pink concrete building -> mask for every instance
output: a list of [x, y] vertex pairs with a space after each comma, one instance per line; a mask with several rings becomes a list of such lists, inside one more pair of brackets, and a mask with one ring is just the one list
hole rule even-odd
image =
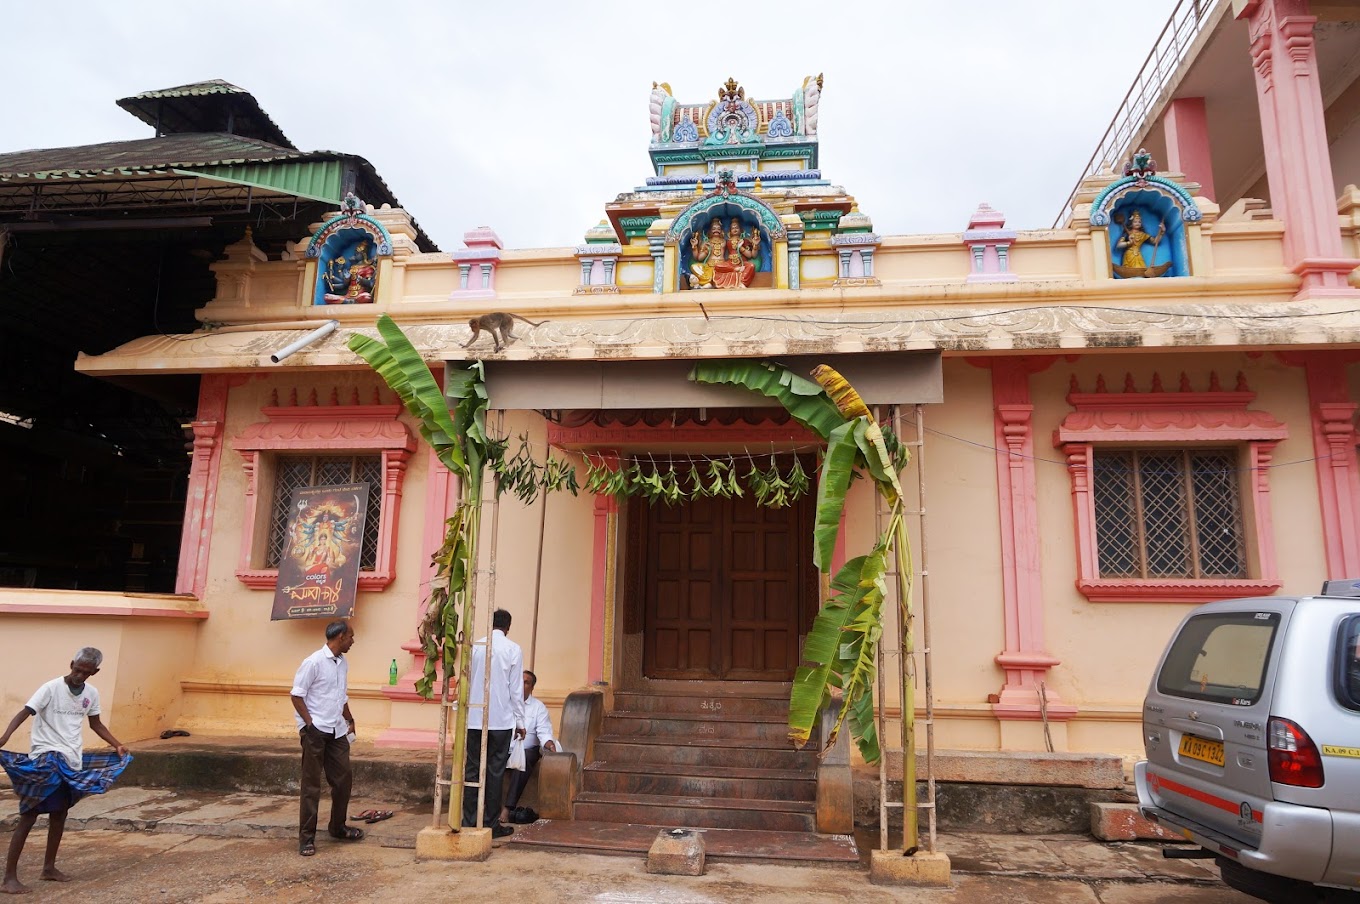
[[[955, 235], [878, 235], [871, 186], [843, 187], [824, 179], [816, 132], [823, 77], [791, 87], [729, 81], [717, 97], [682, 102], [661, 84], [650, 95], [652, 175], [602, 205], [602, 218], [573, 249], [504, 249], [493, 225], [468, 225], [464, 249], [438, 254], [406, 209], [352, 181], [287, 236], [237, 228], [210, 249], [212, 288], [173, 332], [152, 327], [78, 357], [75, 372], [153, 393], [191, 393], [182, 534], [173, 580], [132, 595], [112, 580], [92, 591], [44, 586], [39, 556], [7, 565], [15, 588], [0, 589], [0, 626], [35, 652], [63, 649], [73, 617], [97, 627], [121, 653], [104, 677], [121, 737], [148, 737], [172, 725], [209, 733], [285, 734], [290, 670], [315, 645], [316, 623], [269, 619], [294, 488], [365, 481], [370, 489], [354, 619], [363, 639], [351, 655], [355, 711], [383, 745], [430, 744], [439, 710], [413, 691], [423, 663], [415, 638], [440, 537], [458, 491], [395, 398], [345, 345], [385, 313], [403, 325], [435, 371], [485, 361], [493, 428], [535, 457], [571, 461], [581, 476], [623, 466], [661, 474], [740, 461], [788, 474], [818, 454], [818, 439], [760, 400], [693, 385], [685, 376], [696, 360], [771, 359], [802, 368], [833, 363], [917, 447], [905, 483], [927, 516], [912, 523], [917, 554], [927, 557], [936, 745], [957, 752], [1139, 755], [1141, 698], [1163, 641], [1191, 604], [1242, 595], [1314, 592], [1326, 578], [1360, 577], [1360, 367], [1360, 84], [1351, 63], [1360, 53], [1354, 8], [1299, 0], [1184, 0], [1050, 229], [1014, 229], [990, 206], [958, 211]], [[602, 748], [575, 803], [577, 818], [621, 819], [689, 810], [680, 783], [657, 780], [647, 801], [609, 784], [643, 743], [783, 750], [781, 707], [821, 595], [807, 549], [813, 505], [806, 495], [778, 508], [724, 495], [671, 505], [585, 492], [500, 503], [491, 590], [508, 610], [555, 718], [572, 692], [594, 687], [605, 707]], [[837, 562], [871, 547], [877, 532], [873, 493], [853, 487]], [[815, 801], [765, 801], [723, 817], [813, 826]], [[495, 310], [529, 317], [502, 351], [469, 334], [468, 319]], [[21, 186], [40, 166], [0, 153], [0, 186]], [[29, 253], [14, 201], [0, 217], [12, 255]], [[0, 699], [16, 704], [28, 679], [0, 662]], [[670, 771], [699, 780], [737, 766], [696, 761]], [[890, 721], [901, 717], [891, 686], [879, 698]], [[303, 348], [275, 364], [268, 356], [303, 338]], [[277, 171], [270, 191], [295, 191]]]

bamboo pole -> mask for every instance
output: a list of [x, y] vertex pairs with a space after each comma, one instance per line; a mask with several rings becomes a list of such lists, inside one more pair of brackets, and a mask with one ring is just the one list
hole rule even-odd
[[535, 670], [536, 643], [539, 621], [543, 563], [546, 523], [546, 512], [549, 490], [546, 486], [541, 488], [542, 498], [542, 505], [540, 509], [540, 515], [534, 590], [532, 625], [530, 638], [528, 662], [527, 668], [531, 671]]
[[[914, 650], [912, 631], [912, 595], [910, 538], [905, 528], [905, 500], [900, 494], [893, 508], [891, 525], [896, 568], [896, 584], [899, 615], [899, 637], [901, 688], [901, 739], [903, 754], [903, 851], [909, 855], [919, 847], [918, 801], [916, 792]], [[889, 411], [889, 418], [895, 433], [899, 433], [898, 405], [891, 405]]]
[[937, 814], [934, 763], [934, 713], [930, 619], [930, 583], [925, 472], [924, 413], [922, 404], [915, 407], [916, 437], [916, 465], [918, 488], [920, 581], [921, 593], [921, 625], [926, 721], [926, 770], [928, 814], [927, 851], [935, 852], [936, 847]]
[[[467, 584], [462, 594], [461, 621], [457, 647], [457, 662], [459, 670], [453, 756], [453, 770], [465, 769], [468, 698], [471, 669], [471, 642], [474, 626], [477, 574], [478, 536], [480, 525], [483, 467], [481, 462], [469, 463], [469, 479], [466, 485], [467, 500], [463, 503], [467, 506], [465, 527], [467, 566]], [[462, 778], [451, 781], [448, 824], [455, 832], [461, 828], [464, 785]], [[445, 664], [447, 672], [447, 655]]]
[[[477, 813], [476, 825], [480, 828], [484, 827], [484, 813], [487, 791], [487, 766], [489, 727], [492, 694], [491, 687], [496, 580], [496, 561], [498, 544], [499, 506], [500, 493], [493, 487], [491, 507], [491, 534], [489, 540], [489, 557], [487, 577], [487, 599], [486, 650], [484, 658], [483, 693], [481, 708], [481, 743], [479, 767]], [[497, 422], [503, 434], [503, 413]]]

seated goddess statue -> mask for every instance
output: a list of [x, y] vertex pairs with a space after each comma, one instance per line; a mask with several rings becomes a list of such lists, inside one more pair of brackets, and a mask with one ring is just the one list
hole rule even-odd
[[330, 261], [323, 278], [329, 291], [322, 296], [326, 304], [345, 304], [372, 303], [374, 286], [376, 282], [376, 256], [370, 257], [368, 253], [368, 241], [361, 241], [355, 246], [353, 258], [348, 260], [339, 255]]

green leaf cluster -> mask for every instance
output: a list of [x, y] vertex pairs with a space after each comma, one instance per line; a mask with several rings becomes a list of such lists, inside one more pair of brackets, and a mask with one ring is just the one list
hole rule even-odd
[[711, 458], [704, 462], [688, 461], [645, 464], [638, 460], [612, 465], [608, 460], [585, 455], [587, 474], [584, 488], [595, 494], [623, 497], [641, 496], [651, 504], [662, 503], [670, 506], [706, 497], [736, 498], [751, 493], [758, 505], [774, 508], [790, 505], [810, 491], [810, 479], [796, 455], [787, 474], [783, 473], [775, 456], [771, 454], [769, 468], [760, 469], [749, 456], [744, 457], [751, 464], [744, 476], [741, 472], [741, 462], [735, 458]]

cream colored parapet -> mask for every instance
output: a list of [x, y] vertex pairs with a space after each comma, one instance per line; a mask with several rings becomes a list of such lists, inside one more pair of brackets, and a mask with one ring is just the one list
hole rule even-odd
[[[1072, 228], [1016, 232], [1007, 264], [1016, 281], [1002, 286], [969, 282], [973, 256], [961, 233], [883, 237], [874, 254], [874, 276], [881, 286], [833, 286], [838, 274], [835, 251], [821, 234], [804, 234], [799, 252], [800, 288], [727, 290], [702, 297], [706, 309], [727, 311], [886, 310], [924, 306], [1075, 300], [1119, 306], [1151, 300], [1196, 301], [1232, 297], [1284, 300], [1297, 291], [1298, 278], [1283, 267], [1282, 226], [1277, 220], [1229, 215], [1220, 220], [1217, 206], [1204, 197], [1194, 199], [1202, 218], [1186, 229], [1193, 276], [1137, 280], [1111, 280], [1105, 230], [1090, 226], [1090, 204], [1111, 176], [1088, 178], [1076, 196]], [[511, 311], [538, 320], [687, 315], [698, 311], [695, 294], [675, 290], [675, 249], [663, 246], [668, 219], [652, 222], [647, 238], [649, 258], [635, 253], [619, 262], [618, 293], [591, 295], [573, 294], [581, 284], [581, 264], [573, 248], [553, 248], [501, 251], [494, 292], [475, 298], [449, 297], [460, 278], [453, 254], [415, 252], [404, 211], [380, 210], [373, 213], [392, 232], [394, 249], [372, 304], [312, 305], [314, 270], [297, 249], [286, 260], [268, 261], [246, 236], [212, 267], [218, 278], [218, 297], [199, 312], [199, 320], [238, 331], [248, 326], [301, 328], [313, 321], [338, 320], [342, 327], [368, 326], [384, 312], [403, 322], [458, 321], [493, 310]], [[1360, 230], [1357, 203], [1344, 194], [1340, 206], [1344, 234], [1353, 245]], [[782, 275], [793, 261], [779, 260]]]
[[[1360, 188], [1353, 184], [1347, 184], [1338, 198], [1338, 213], [1340, 217], [1344, 252], [1348, 257], [1360, 259]], [[1351, 274], [1350, 282], [1354, 285], [1360, 286], [1360, 270]]]

